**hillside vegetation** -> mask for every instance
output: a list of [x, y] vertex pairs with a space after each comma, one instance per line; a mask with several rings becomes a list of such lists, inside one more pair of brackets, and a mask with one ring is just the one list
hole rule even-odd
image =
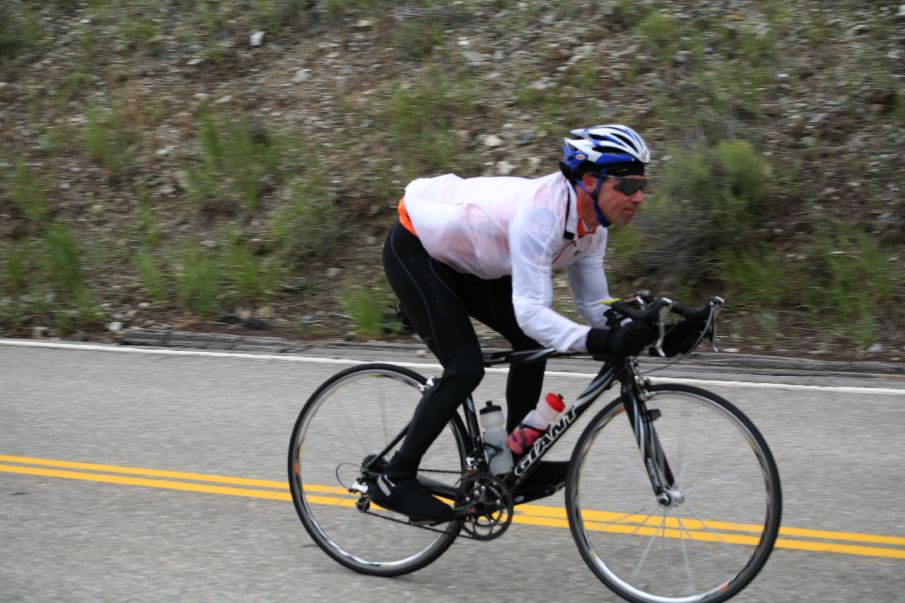
[[[557, 170], [560, 140], [571, 128], [621, 121], [643, 133], [653, 150], [650, 194], [632, 226], [612, 231], [606, 269], [614, 295], [647, 288], [694, 304], [717, 292], [729, 299], [720, 341], [732, 350], [900, 359], [905, 350], [905, 173], [901, 159], [905, 143], [905, 4], [881, 1], [586, 1], [479, 0], [390, 2], [382, 0], [50, 0], [40, 3], [6, 0], [0, 11], [0, 335], [13, 336], [110, 337], [128, 327], [215, 329], [255, 327], [290, 337], [392, 337], [391, 295], [380, 270], [380, 248], [404, 185], [414, 177], [434, 174], [539, 176]], [[564, 275], [556, 280], [560, 309], [571, 313]]]

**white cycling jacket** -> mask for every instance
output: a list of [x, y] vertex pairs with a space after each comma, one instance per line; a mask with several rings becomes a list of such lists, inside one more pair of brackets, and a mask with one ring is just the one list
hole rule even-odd
[[415, 180], [408, 185], [399, 211], [403, 224], [417, 235], [430, 256], [461, 271], [487, 280], [512, 275], [514, 315], [523, 331], [541, 344], [565, 352], [585, 352], [588, 326], [575, 323], [552, 310], [553, 289], [552, 270], [567, 267], [569, 284], [579, 313], [594, 327], [605, 327], [604, 312], [607, 308], [598, 302], [609, 297], [603, 266], [607, 232], [603, 227], [586, 233], [579, 219], [574, 188], [561, 173], [534, 179], [502, 177], [464, 179], [452, 174]]

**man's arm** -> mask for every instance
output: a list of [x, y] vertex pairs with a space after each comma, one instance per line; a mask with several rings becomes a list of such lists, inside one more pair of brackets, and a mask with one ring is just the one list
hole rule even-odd
[[547, 209], [533, 208], [517, 215], [510, 226], [510, 253], [512, 265], [513, 303], [516, 318], [523, 331], [542, 345], [552, 347], [561, 352], [585, 352], [589, 327], [576, 323], [557, 313], [551, 308], [553, 297], [552, 266], [553, 256], [562, 243], [562, 227]]
[[605, 237], [597, 249], [584, 256], [576, 263], [568, 267], [568, 278], [574, 301], [577, 308], [582, 317], [595, 327], [601, 328], [606, 327], [606, 320], [603, 313], [609, 308], [599, 302], [609, 298], [608, 285], [604, 269], [605, 246], [606, 242]]

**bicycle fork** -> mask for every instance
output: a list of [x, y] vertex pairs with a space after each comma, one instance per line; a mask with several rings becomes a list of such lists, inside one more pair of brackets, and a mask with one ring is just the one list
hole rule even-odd
[[684, 500], [684, 496], [677, 486], [676, 481], [659, 438], [654, 424], [661, 414], [659, 409], [648, 409], [643, 393], [637, 392], [629, 387], [623, 387], [623, 394], [625, 399], [624, 406], [626, 413], [632, 427], [635, 439], [640, 449], [642, 460], [654, 494], [659, 503], [664, 506], [671, 506], [681, 504]]

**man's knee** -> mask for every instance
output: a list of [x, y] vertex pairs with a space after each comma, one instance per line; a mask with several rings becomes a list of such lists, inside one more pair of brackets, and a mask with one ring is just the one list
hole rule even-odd
[[514, 351], [523, 351], [539, 349], [543, 347], [538, 342], [519, 330], [518, 332], [510, 333], [507, 338]]
[[443, 360], [444, 371], [442, 376], [446, 380], [454, 380], [465, 385], [469, 386], [469, 392], [478, 386], [485, 373], [483, 361], [483, 354], [478, 344], [474, 344], [460, 348], [449, 354]]

